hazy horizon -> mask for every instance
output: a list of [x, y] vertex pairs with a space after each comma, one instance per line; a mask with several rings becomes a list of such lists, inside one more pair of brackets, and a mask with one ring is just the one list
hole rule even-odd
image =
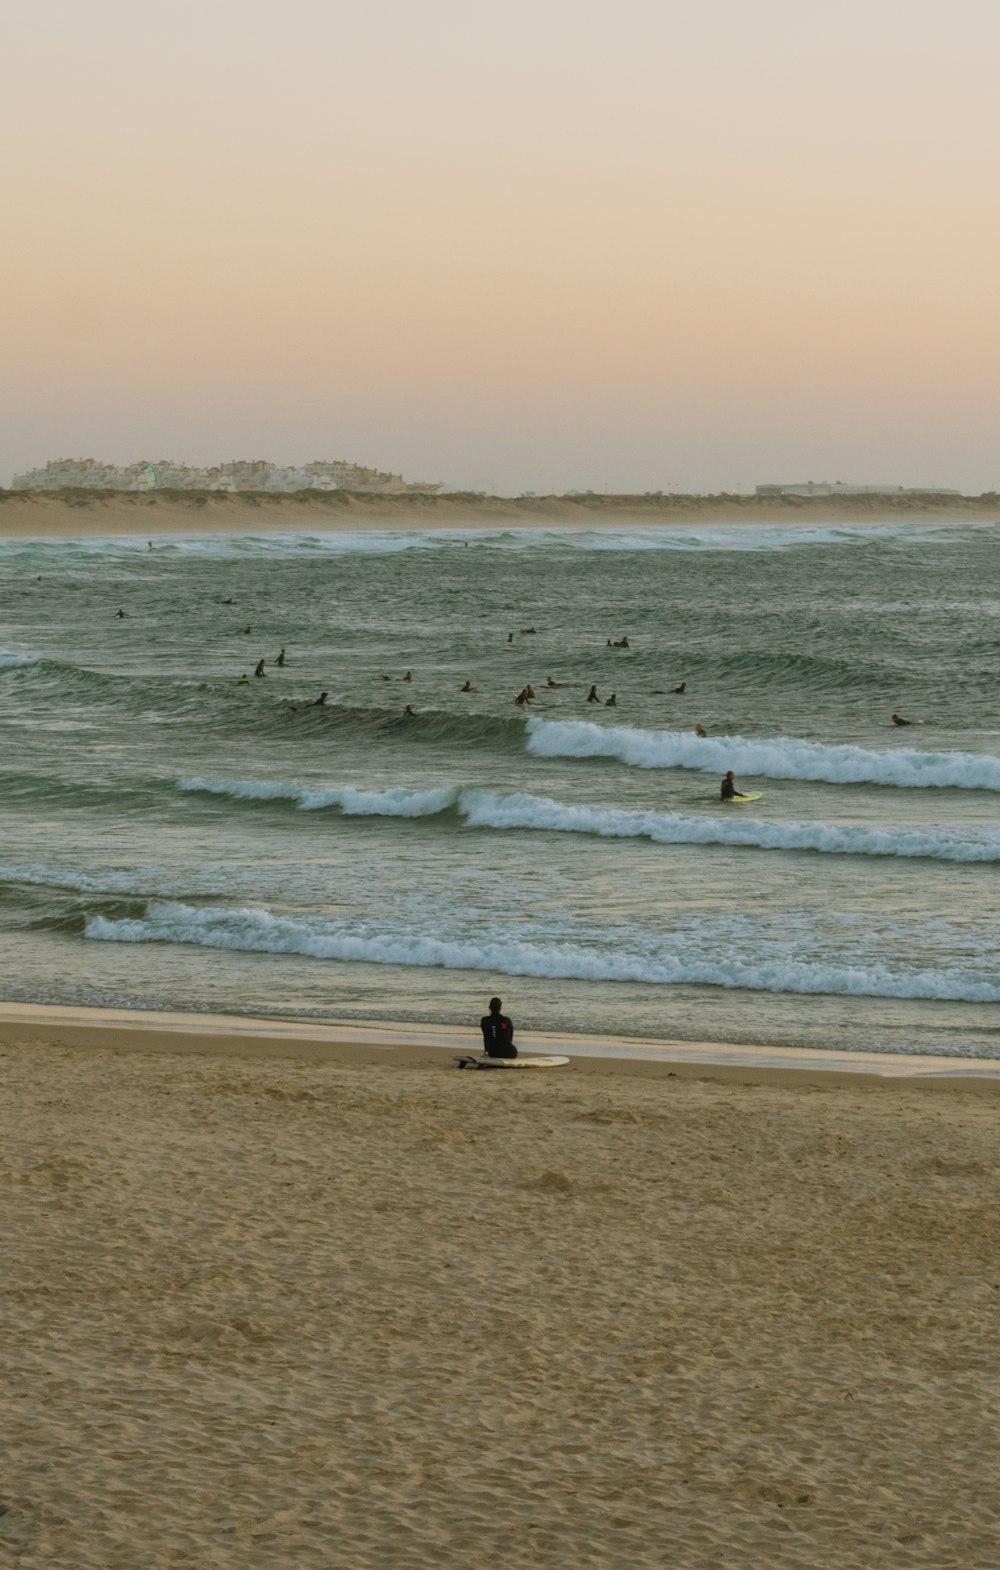
[[1000, 15], [983, 1], [857, 0], [813, 14], [786, 0], [692, 10], [665, 0], [509, 0], [501, 12], [442, 0], [215, 1], [153, 0], [138, 12], [123, 0], [7, 0], [1, 194], [8, 221], [2, 315], [5, 366], [0, 481], [61, 455], [125, 463], [154, 453], [199, 466], [254, 453], [284, 464], [331, 456], [475, 491], [717, 492], [809, 478], [954, 488], [973, 495], [1000, 488], [994, 412], [1000, 400], [1000, 315], [995, 304], [1000, 227], [994, 199], [1000, 124], [993, 81]]

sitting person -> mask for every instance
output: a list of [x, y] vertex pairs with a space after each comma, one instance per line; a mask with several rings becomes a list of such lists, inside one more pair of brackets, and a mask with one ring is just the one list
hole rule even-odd
[[511, 1020], [501, 1012], [503, 1002], [497, 997], [492, 997], [489, 1003], [490, 1013], [480, 1020], [486, 1056], [496, 1058], [516, 1058], [518, 1054], [513, 1041], [513, 1029]]

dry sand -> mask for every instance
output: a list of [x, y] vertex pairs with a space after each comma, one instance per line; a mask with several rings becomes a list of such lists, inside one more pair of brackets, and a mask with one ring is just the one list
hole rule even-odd
[[940, 498], [931, 493], [844, 498], [600, 495], [515, 498], [469, 495], [367, 496], [337, 492], [306, 495], [189, 492], [119, 493], [81, 490], [52, 493], [0, 491], [0, 538], [105, 536], [203, 532], [258, 533], [450, 528], [463, 530], [526, 527], [579, 527], [726, 523], [803, 524], [911, 522], [1000, 522], [1000, 496]]
[[287, 1031], [255, 1042], [109, 1020], [107, 1030], [16, 1009], [0, 1025], [4, 1254], [0, 1416], [7, 1457], [0, 1484], [0, 1561], [33, 1570], [327, 1570], [665, 1568], [672, 1570], [992, 1569], [1000, 1560], [1000, 1507], [996, 1484], [1000, 1211], [997, 1084], [815, 1079], [725, 1083], [706, 1065], [638, 1073], [615, 1061], [536, 1074], [458, 1074], [439, 1051], [320, 1049]]

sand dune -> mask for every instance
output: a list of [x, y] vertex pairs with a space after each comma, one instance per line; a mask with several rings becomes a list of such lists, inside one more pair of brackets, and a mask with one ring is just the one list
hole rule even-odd
[[1000, 521], [1000, 496], [942, 497], [932, 493], [831, 498], [588, 494], [576, 496], [506, 498], [473, 494], [375, 496], [338, 492], [287, 495], [266, 493], [148, 492], [122, 493], [82, 490], [47, 493], [0, 491], [0, 537], [108, 535], [203, 531], [250, 533], [303, 530], [573, 526], [691, 523], [801, 523], [912, 521]]
[[1000, 1169], [995, 1094], [901, 1086], [749, 1085], [571, 1069], [535, 1076], [456, 1074], [438, 1060], [370, 1063], [216, 1054], [66, 1045], [72, 1034], [12, 1026], [3, 1029], [0, 1170], [5, 1226], [0, 1414], [6, 1441], [0, 1557], [25, 1570], [135, 1570], [188, 1564], [201, 1570], [388, 1570], [671, 1566], [671, 1570], [994, 1566], [1000, 1537], [995, 1480]]

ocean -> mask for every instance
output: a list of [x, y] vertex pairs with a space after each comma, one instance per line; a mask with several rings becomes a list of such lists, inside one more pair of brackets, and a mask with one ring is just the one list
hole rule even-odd
[[[1000, 1056], [1000, 572], [1000, 525], [883, 524], [296, 534], [0, 541], [4, 593], [0, 685], [3, 728], [0, 956], [6, 1000], [325, 1018], [470, 1023], [470, 1045], [489, 996], [499, 993], [524, 1045], [535, 1030], [989, 1057]], [[760, 801], [723, 806], [719, 781], [728, 768]], [[537, 696], [523, 711], [512, 700], [529, 681]]]

